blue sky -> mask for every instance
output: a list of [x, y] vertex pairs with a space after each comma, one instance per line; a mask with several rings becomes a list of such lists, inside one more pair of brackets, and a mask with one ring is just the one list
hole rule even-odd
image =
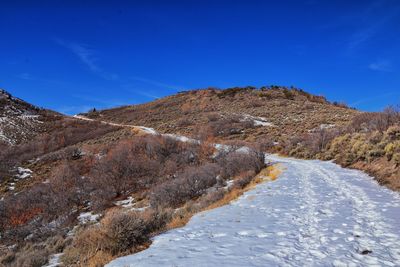
[[35, 4], [31, 1], [13, 1], [3, 0], [0, 4], [0, 86], [15, 95], [37, 105], [69, 114], [81, 112], [93, 107], [102, 108], [145, 102], [183, 90], [209, 87], [258, 86], [275, 84], [300, 87], [310, 92], [323, 95], [331, 100], [344, 101], [361, 110], [379, 110], [389, 104], [400, 104], [400, 1], [315, 1], [311, 0], [301, 1], [206, 1], [107, 1], [52, 1]]

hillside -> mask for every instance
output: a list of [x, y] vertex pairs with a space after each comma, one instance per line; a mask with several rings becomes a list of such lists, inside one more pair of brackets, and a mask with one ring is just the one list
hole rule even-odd
[[323, 97], [312, 95], [298, 89], [291, 89], [274, 86], [270, 88], [264, 87], [258, 90], [252, 87], [240, 88], [233, 88], [224, 90], [210, 89], [189, 91], [170, 96], [145, 104], [128, 106], [84, 114], [90, 118], [113, 122], [151, 127], [160, 132], [178, 134], [204, 139], [214, 136], [218, 140], [234, 140], [274, 142], [283, 143], [293, 136], [298, 136], [322, 128], [334, 128], [348, 124], [359, 112], [336, 103], [330, 103]]
[[[337, 202], [329, 202], [329, 209], [335, 211], [335, 217], [323, 226], [329, 228], [340, 215], [342, 205], [350, 202], [355, 205], [347, 209], [349, 223], [366, 228], [368, 233], [380, 239], [369, 225], [361, 223], [353, 210], [359, 211], [361, 200], [369, 205], [362, 218], [378, 222], [376, 214], [388, 220], [392, 219], [370, 207], [391, 205], [394, 200], [387, 189], [379, 187], [365, 174], [342, 169], [330, 163], [279, 158], [264, 152], [276, 152], [301, 158], [333, 159], [340, 164], [365, 170], [375, 168], [374, 161], [389, 163], [375, 173], [379, 179], [390, 170], [398, 171], [398, 143], [400, 130], [394, 126], [399, 123], [399, 113], [382, 113], [372, 114], [360, 112], [337, 103], [331, 103], [322, 97], [309, 94], [301, 90], [274, 86], [269, 88], [233, 88], [224, 90], [210, 89], [183, 92], [144, 104], [91, 112], [72, 117], [37, 108], [2, 91], [2, 117], [9, 121], [13, 120], [14, 132], [29, 133], [21, 136], [9, 135], [0, 152], [0, 266], [42, 266], [50, 261], [58, 266], [102, 266], [121, 256], [146, 250], [151, 244], [153, 236], [184, 225], [197, 213], [228, 204], [248, 191], [261, 209], [271, 201], [283, 207], [272, 211], [274, 218], [290, 218], [307, 206], [307, 216], [325, 208], [325, 191], [332, 195], [341, 193]], [[355, 239], [349, 245], [359, 245], [355, 254], [369, 253], [374, 248]], [[280, 192], [290, 193], [292, 213], [281, 214], [288, 202], [280, 200]], [[275, 183], [277, 198], [269, 198], [269, 182], [275, 180], [283, 170], [282, 179]], [[388, 195], [377, 202], [367, 197], [363, 192]], [[313, 230], [310, 218], [305, 217], [298, 222]], [[344, 237], [338, 241], [328, 244], [323, 253], [345, 241]], [[226, 214], [230, 220], [243, 210], [239, 200], [238, 212]], [[241, 238], [248, 232], [234, 229]], [[337, 239], [336, 232], [331, 236], [331, 228], [325, 235]], [[32, 124], [18, 122], [32, 117]], [[322, 211], [318, 218], [324, 220], [326, 212]], [[300, 235], [295, 228], [290, 233]], [[249, 227], [255, 225], [242, 220]], [[380, 224], [381, 228], [390, 228], [385, 224]], [[267, 191], [259, 194], [260, 187]], [[376, 246], [379, 251], [387, 247]], [[359, 193], [352, 197], [352, 190]], [[380, 260], [391, 260], [386, 256]], [[323, 254], [311, 254], [316, 257]]]
[[4, 90], [0, 89], [0, 142], [8, 144], [17, 144], [23, 141], [25, 141], [32, 137], [39, 132], [43, 131], [43, 123], [44, 117], [50, 112], [41, 109], [13, 96]]
[[[31, 105], [5, 94], [5, 109], [14, 111], [5, 113], [5, 117], [34, 116], [43, 128], [36, 128], [31, 137], [21, 141], [9, 142], [0, 151], [0, 266], [43, 266], [57, 253], [66, 252], [63, 261], [68, 266], [87, 266], [96, 262], [98, 266], [127, 251], [141, 250], [148, 245], [151, 236], [158, 232], [167, 230], [189, 219], [191, 215], [223, 199], [231, 193], [238, 195], [265, 168], [264, 154], [254, 149], [248, 148], [243, 151], [225, 146], [223, 151], [219, 152], [210, 144], [189, 141], [184, 143], [180, 138], [160, 135], [149, 129], [66, 116], [50, 112], [43, 114]], [[135, 230], [140, 235], [133, 239], [129, 230], [124, 233], [128, 239], [112, 239], [109, 234], [117, 234], [114, 224], [131, 227], [130, 222], [143, 228]], [[86, 235], [96, 234], [106, 246], [100, 251], [84, 251], [96, 243], [88, 245]], [[16, 131], [24, 131], [23, 125], [19, 125]], [[102, 221], [101, 229], [97, 229], [98, 221]]]
[[[43, 182], [47, 179], [46, 175], [66, 156], [83, 145], [83, 142], [98, 142], [96, 143], [108, 142], [109, 139], [114, 140], [124, 135], [120, 128], [102, 124], [98, 122], [83, 121], [72, 118], [50, 110], [40, 108], [13, 96], [5, 90], [0, 90], [0, 198], [5, 194], [16, 193], [26, 186], [39, 182]], [[111, 132], [116, 132], [116, 136], [103, 136]], [[28, 177], [31, 179], [18, 179], [18, 176]], [[27, 174], [22, 166], [27, 167]]]
[[227, 142], [231, 140], [239, 140], [259, 144], [265, 150], [299, 158], [333, 160], [343, 166], [363, 170], [376, 178], [379, 183], [397, 191], [400, 191], [400, 159], [399, 130], [400, 112], [395, 108], [388, 108], [385, 112], [365, 113], [351, 109], [342, 104], [328, 102], [324, 97], [315, 96], [298, 89], [273, 86], [257, 89], [250, 87], [225, 89], [227, 90], [209, 89], [184, 92], [141, 105], [128, 106], [84, 114], [91, 118], [114, 122], [148, 126], [165, 133], [181, 134], [204, 140], [213, 140], [213, 142]]

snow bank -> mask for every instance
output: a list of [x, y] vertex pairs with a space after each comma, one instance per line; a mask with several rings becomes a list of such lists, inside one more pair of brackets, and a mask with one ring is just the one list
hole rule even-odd
[[150, 134], [157, 135], [158, 133], [155, 129], [147, 127], [141, 126], [135, 126], [140, 129], [146, 133]]
[[244, 120], [252, 120], [255, 127], [256, 126], [274, 126], [273, 124], [269, 122], [266, 118], [262, 117], [257, 117], [247, 114], [243, 114]]
[[98, 214], [94, 214], [91, 212], [83, 212], [85, 213], [81, 213], [78, 217], [78, 219], [81, 224], [85, 224], [95, 222], [97, 222], [100, 217], [100, 215]]
[[32, 170], [28, 169], [29, 168], [18, 167], [17, 170], [18, 174], [15, 177], [18, 179], [24, 179], [30, 177], [31, 177], [32, 173], [33, 173]]
[[130, 197], [126, 198], [128, 199], [117, 201], [116, 200], [115, 205], [120, 206], [124, 208], [132, 208], [135, 203], [134, 202], [134, 198], [130, 196]]
[[61, 262], [60, 263], [60, 259], [63, 254], [64, 253], [59, 253], [57, 254], [51, 255], [49, 260], [48, 264], [43, 266], [44, 267], [56, 267], [60, 266]]

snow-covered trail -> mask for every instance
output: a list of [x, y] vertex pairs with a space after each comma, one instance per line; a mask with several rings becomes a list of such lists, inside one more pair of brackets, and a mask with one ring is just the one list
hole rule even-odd
[[75, 115], [71, 118], [87, 121], [98, 122], [112, 126], [118, 127], [122, 127], [136, 129], [143, 132], [143, 133], [150, 134], [158, 134], [154, 129], [142, 126], [139, 126], [127, 124], [122, 124], [104, 121], [91, 119], [87, 117], [80, 115]]
[[398, 194], [378, 185], [373, 179], [360, 171], [344, 169], [330, 162], [296, 160], [268, 155], [267, 159], [276, 162], [281, 162], [285, 170], [277, 180], [261, 184], [227, 206], [198, 214], [183, 228], [175, 229], [156, 237], [149, 249], [136, 254], [116, 259], [107, 265], [108, 267], [125, 266], [289, 266], [400, 266], [400, 198]]

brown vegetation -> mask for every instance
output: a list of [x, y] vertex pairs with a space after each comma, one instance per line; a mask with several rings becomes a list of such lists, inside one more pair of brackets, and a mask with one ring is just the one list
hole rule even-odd
[[333, 159], [339, 164], [346, 167], [352, 167], [366, 171], [375, 177], [380, 183], [385, 185], [394, 190], [400, 190], [400, 111], [398, 108], [390, 107], [381, 112], [377, 113], [363, 113], [353, 118], [352, 122], [346, 127], [339, 129], [323, 129], [316, 132], [305, 135], [301, 138], [292, 139], [287, 145], [285, 150], [288, 155], [306, 158], [317, 158], [325, 160], [329, 160]]
[[[259, 89], [249, 86], [244, 88], [238, 87], [221, 90], [214, 88], [210, 88], [203, 90], [188, 91], [154, 101], [149, 103], [100, 111], [86, 115], [91, 118], [113, 122], [151, 127], [162, 133], [168, 133], [179, 134], [204, 140], [215, 137], [218, 143], [224, 140], [243, 140], [251, 142], [267, 139], [275, 142], [284, 143], [292, 136], [299, 136], [324, 124], [331, 124], [337, 127], [346, 125], [359, 112], [338, 103], [329, 103], [324, 97], [312, 95], [300, 89], [277, 86], [262, 87]], [[245, 117], [247, 115], [266, 118], [273, 126], [265, 126], [255, 125], [252, 120]]]
[[[171, 208], [178, 208], [187, 203], [207, 195], [212, 188], [220, 188], [230, 176], [236, 176], [245, 171], [258, 172], [264, 165], [263, 154], [249, 149], [246, 153], [230, 150], [215, 156], [214, 146], [207, 142], [199, 143], [181, 142], [168, 137], [156, 136], [140, 136], [97, 146], [95, 150], [77, 141], [85, 141], [89, 133], [69, 134], [62, 139], [73, 146], [66, 146], [65, 142], [57, 142], [45, 150], [40, 146], [41, 142], [34, 141], [36, 149], [22, 158], [16, 158], [21, 164], [29, 157], [42, 157], [34, 166], [52, 166], [51, 171], [47, 172], [46, 182], [35, 183], [22, 190], [17, 194], [8, 194], [0, 204], [0, 228], [3, 244], [18, 244], [12, 257], [6, 257], [3, 264], [10, 267], [27, 257], [23, 245], [30, 244], [35, 245], [57, 235], [67, 238], [66, 234], [76, 223], [76, 218], [81, 212], [90, 211], [106, 215], [99, 226], [93, 226], [77, 234], [68, 250], [65, 259], [69, 265], [89, 266], [82, 263], [91, 264], [106, 261], [118, 254], [143, 248], [148, 241], [149, 236], [164, 227], [171, 215], [168, 211]], [[120, 211], [107, 212], [107, 208], [113, 208], [115, 200], [125, 198], [131, 195], [143, 199], [152, 205], [145, 213]], [[61, 147], [66, 156], [47, 156], [59, 152]], [[40, 263], [50, 255], [47, 251], [40, 258]], [[106, 240], [104, 247], [98, 248], [98, 244]], [[43, 151], [50, 152], [42, 156]], [[15, 149], [25, 149], [21, 146]], [[3, 256], [10, 254], [6, 252]]]

